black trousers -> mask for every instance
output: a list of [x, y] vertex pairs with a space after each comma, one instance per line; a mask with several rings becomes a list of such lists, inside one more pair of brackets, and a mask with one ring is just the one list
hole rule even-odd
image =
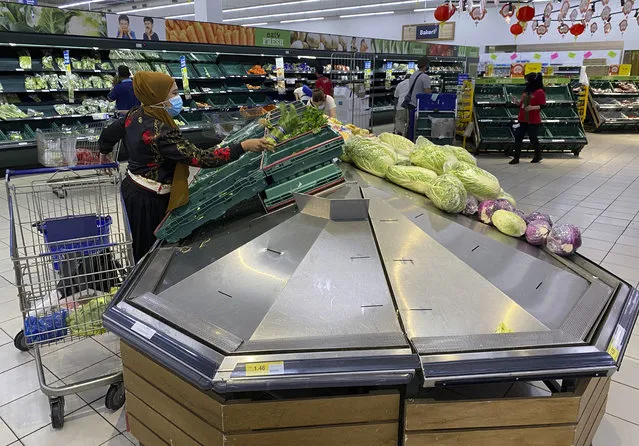
[[513, 150], [514, 159], [519, 159], [521, 151], [523, 139], [527, 133], [534, 151], [534, 157], [540, 159], [541, 157], [541, 148], [540, 148], [538, 136], [540, 124], [519, 123], [521, 124], [515, 131], [515, 144]]
[[159, 195], [137, 184], [128, 175], [122, 183], [121, 190], [132, 234], [133, 250], [134, 259], [136, 263], [146, 254], [155, 242], [156, 238], [154, 232], [165, 216], [167, 210], [169, 199], [169, 194]]

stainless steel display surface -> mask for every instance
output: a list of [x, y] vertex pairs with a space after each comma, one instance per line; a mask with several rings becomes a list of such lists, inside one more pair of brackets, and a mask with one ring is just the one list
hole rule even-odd
[[625, 283], [578, 255], [565, 260], [466, 217], [441, 213], [427, 199], [345, 165], [346, 184], [319, 197], [296, 196], [298, 205], [267, 215], [256, 213], [222, 224], [210, 225], [179, 245], [157, 247], [135, 271], [118, 304], [106, 313], [105, 322], [110, 329], [199, 386], [224, 391], [296, 387], [393, 384], [406, 383], [420, 374], [424, 385], [482, 379], [501, 379], [611, 373], [619, 363], [638, 310], [638, 294]]

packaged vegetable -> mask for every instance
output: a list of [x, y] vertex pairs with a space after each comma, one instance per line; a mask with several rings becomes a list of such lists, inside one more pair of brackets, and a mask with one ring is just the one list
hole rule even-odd
[[498, 179], [490, 173], [474, 165], [459, 161], [446, 164], [445, 171], [457, 177], [464, 185], [467, 191], [482, 201], [484, 200], [497, 198], [501, 190]]
[[526, 233], [526, 224], [523, 219], [513, 212], [501, 209], [494, 211], [492, 218], [492, 223], [500, 232], [513, 237], [520, 237]]
[[431, 170], [440, 175], [444, 173], [444, 164], [449, 161], [456, 161], [456, 159], [450, 152], [440, 149], [432, 149], [418, 146], [409, 156], [412, 164], [421, 167]]
[[430, 181], [426, 194], [437, 208], [450, 213], [458, 213], [465, 209], [466, 205], [467, 193], [461, 181], [454, 176], [449, 174], [444, 174]]
[[389, 151], [395, 154], [392, 150], [375, 138], [360, 137], [356, 136], [349, 139], [345, 144], [345, 152], [353, 161], [357, 167], [376, 176], [384, 178], [388, 169], [395, 164], [396, 158], [390, 155]]
[[416, 166], [402, 166], [396, 165], [388, 168], [386, 174], [386, 178], [393, 183], [418, 193], [425, 194], [431, 181], [438, 177], [435, 172]]
[[402, 136], [386, 132], [379, 135], [379, 139], [383, 142], [389, 145], [397, 154], [405, 156], [409, 156], [411, 152], [415, 149], [415, 145], [412, 141]]

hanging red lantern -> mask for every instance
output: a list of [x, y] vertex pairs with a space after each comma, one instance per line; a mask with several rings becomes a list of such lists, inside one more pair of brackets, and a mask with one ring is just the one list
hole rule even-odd
[[512, 33], [515, 37], [515, 38], [520, 35], [525, 31], [520, 23], [516, 23], [512, 25], [511, 25], [510, 29], [511, 35]]
[[570, 33], [575, 37], [575, 41], [585, 30], [585, 25], [582, 23], [574, 23], [570, 28]]
[[521, 6], [517, 11], [517, 12], [516, 16], [519, 22], [526, 22], [530, 21], [534, 18], [535, 14], [535, 10], [534, 7], [526, 5], [527, 6]]
[[441, 24], [448, 21], [454, 14], [457, 8], [451, 3], [447, 3], [437, 7], [434, 13], [434, 18]]

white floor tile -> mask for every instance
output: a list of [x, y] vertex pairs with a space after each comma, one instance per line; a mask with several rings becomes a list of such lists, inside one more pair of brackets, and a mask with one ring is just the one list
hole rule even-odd
[[630, 341], [627, 345], [625, 355], [635, 360], [639, 361], [639, 334], [633, 330], [633, 333], [631, 337]]
[[27, 352], [22, 352], [15, 348], [13, 341], [0, 346], [0, 373], [10, 369], [34, 360], [32, 355]]
[[629, 357], [624, 357], [620, 370], [612, 376], [612, 380], [626, 385], [639, 389], [639, 361]]
[[94, 339], [106, 348], [112, 352], [118, 354], [120, 353], [120, 338], [112, 333], [106, 333], [99, 336], [94, 337]]
[[126, 423], [126, 415], [125, 406], [115, 411], [106, 408], [104, 402], [105, 402], [104, 398], [100, 398], [90, 405], [95, 410], [113, 426], [121, 432], [125, 432], [127, 428]]
[[13, 338], [0, 329], [0, 346], [9, 343], [13, 343]]
[[[0, 374], [0, 389], [3, 389], [0, 393], [0, 407], [12, 401], [20, 398], [40, 388], [35, 365], [35, 361], [30, 362], [14, 368]], [[45, 377], [48, 382], [54, 382], [55, 378], [45, 369]]]
[[[120, 357], [113, 355], [108, 358], [96, 364], [70, 376], [63, 380], [66, 384], [99, 377], [100, 376], [107, 375], [121, 371], [122, 366]], [[108, 385], [85, 391], [79, 393], [79, 396], [88, 403], [92, 403], [100, 399], [103, 399], [108, 389]]]
[[0, 420], [0, 445], [4, 446], [9, 445], [15, 443], [18, 439], [16, 436], [5, 423]]
[[606, 414], [603, 418], [598, 430], [593, 440], [593, 446], [636, 446], [639, 438], [639, 426], [636, 425], [610, 415]]
[[0, 327], [6, 334], [12, 338], [21, 330], [23, 329], [24, 325], [24, 320], [22, 316], [17, 317], [4, 322], [0, 323]]
[[96, 412], [88, 406], [85, 407], [65, 417], [64, 429], [55, 430], [49, 425], [21, 439], [22, 443], [26, 446], [88, 446], [99, 445], [114, 437], [120, 433]]
[[639, 425], [639, 390], [613, 381], [610, 388], [607, 405], [606, 412], [617, 417], [633, 423]]
[[48, 369], [59, 378], [63, 379], [74, 373], [82, 370], [107, 358], [113, 354], [110, 351], [91, 338], [88, 338], [56, 351], [43, 357], [43, 362]]
[[5, 322], [12, 319], [23, 316], [20, 307], [20, 303], [16, 295], [16, 298], [5, 302], [0, 304], [0, 322]]
[[[47, 396], [39, 390], [38, 390], [23, 397], [4, 406], [0, 407], [0, 416], [20, 439], [21, 438], [47, 425], [51, 422], [49, 400]], [[65, 415], [69, 415], [87, 404], [76, 395], [69, 395], [65, 397]]]
[[133, 443], [134, 445], [139, 446], [139, 441], [129, 432], [125, 432], [124, 435], [127, 439]]
[[128, 440], [126, 436], [122, 434], [119, 435], [109, 440], [101, 445], [99, 446], [132, 446], [133, 444], [132, 442]]

